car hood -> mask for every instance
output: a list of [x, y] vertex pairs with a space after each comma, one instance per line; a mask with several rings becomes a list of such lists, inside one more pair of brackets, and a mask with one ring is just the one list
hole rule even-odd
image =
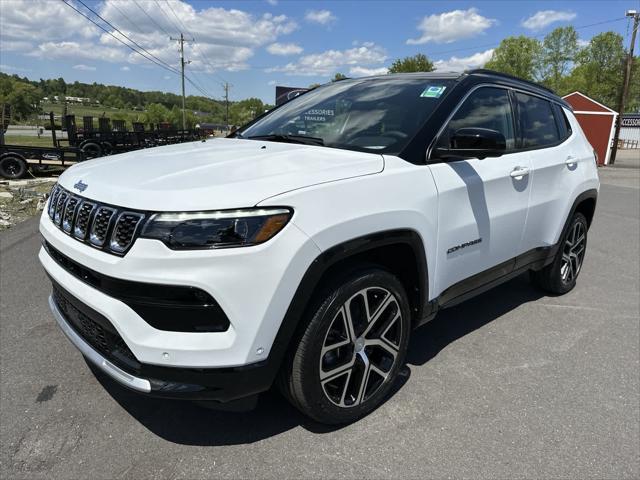
[[[223, 138], [146, 149], [78, 163], [60, 176], [59, 183], [71, 192], [93, 200], [134, 209], [162, 211], [182, 211], [252, 207], [268, 197], [312, 185], [381, 172], [384, 167], [382, 155], [307, 145]], [[80, 182], [87, 187], [81, 192], [73, 186]]]

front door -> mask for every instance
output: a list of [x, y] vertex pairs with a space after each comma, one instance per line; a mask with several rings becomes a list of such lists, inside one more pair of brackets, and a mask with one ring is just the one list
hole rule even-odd
[[438, 138], [436, 146], [448, 147], [451, 134], [461, 128], [471, 127], [492, 129], [502, 133], [506, 140], [506, 153], [502, 156], [482, 159], [474, 158], [452, 161], [438, 161], [429, 165], [438, 191], [438, 236], [435, 295], [445, 293], [441, 299], [444, 303], [495, 278], [511, 272], [515, 263], [511, 260], [521, 252], [522, 237], [528, 211], [530, 158], [528, 152], [515, 152], [516, 145], [515, 124], [509, 90], [501, 87], [484, 86], [475, 90], [464, 100]]

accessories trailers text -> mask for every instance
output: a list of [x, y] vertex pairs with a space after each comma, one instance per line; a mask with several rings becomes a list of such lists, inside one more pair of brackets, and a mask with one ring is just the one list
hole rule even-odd
[[147, 149], [78, 164], [65, 172], [54, 187], [39, 226], [44, 240], [39, 257], [54, 286], [49, 305], [60, 327], [91, 364], [123, 385], [145, 394], [223, 403], [251, 397], [277, 384], [296, 407], [314, 419], [328, 423], [352, 422], [384, 402], [403, 364], [411, 331], [444, 309], [528, 270], [535, 284], [558, 295], [572, 289], [581, 270], [599, 186], [594, 154], [568, 105], [550, 91], [531, 83], [483, 69], [463, 74], [404, 74], [340, 81], [314, 89], [277, 108], [227, 138]]

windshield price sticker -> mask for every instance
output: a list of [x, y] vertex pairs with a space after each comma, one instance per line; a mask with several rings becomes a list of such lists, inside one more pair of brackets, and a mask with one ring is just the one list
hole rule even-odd
[[446, 88], [446, 86], [429, 86], [421, 93], [420, 97], [433, 98], [438, 98], [442, 95]]

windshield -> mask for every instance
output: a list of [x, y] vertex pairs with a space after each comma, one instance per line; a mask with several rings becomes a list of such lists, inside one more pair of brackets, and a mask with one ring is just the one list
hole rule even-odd
[[390, 77], [384, 78], [340, 81], [317, 88], [294, 99], [241, 131], [238, 137], [311, 144], [339, 148], [381, 153], [398, 154], [415, 135], [451, 87], [453, 79]]

